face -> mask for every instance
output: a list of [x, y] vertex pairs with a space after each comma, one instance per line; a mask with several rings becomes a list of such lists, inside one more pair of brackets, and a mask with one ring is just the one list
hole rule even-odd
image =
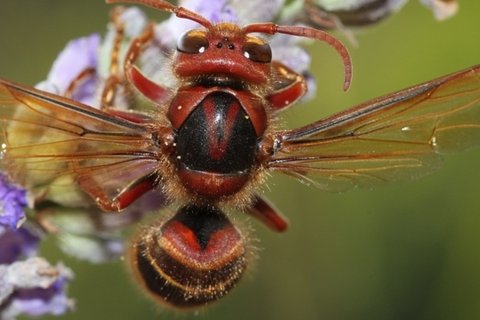
[[221, 23], [208, 30], [198, 29], [188, 31], [178, 40], [177, 49], [177, 53], [173, 65], [175, 74], [181, 78], [185, 78], [208, 75], [221, 76], [247, 82], [256, 85], [266, 85], [269, 81], [271, 75], [270, 70], [272, 55], [270, 45], [263, 39], [246, 34], [236, 25], [228, 23]]

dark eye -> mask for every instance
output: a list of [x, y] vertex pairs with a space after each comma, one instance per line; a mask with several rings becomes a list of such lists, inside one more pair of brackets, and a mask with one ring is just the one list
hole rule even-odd
[[247, 40], [243, 48], [243, 53], [245, 57], [254, 62], [267, 63], [271, 62], [272, 58], [272, 52], [270, 47], [268, 43], [255, 41], [256, 40]]
[[205, 32], [201, 30], [190, 30], [181, 36], [177, 44], [177, 50], [181, 52], [190, 54], [203, 53], [208, 47], [209, 43]]

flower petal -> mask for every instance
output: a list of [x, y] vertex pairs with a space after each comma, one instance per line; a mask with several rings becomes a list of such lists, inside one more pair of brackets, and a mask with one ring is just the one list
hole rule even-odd
[[0, 307], [4, 304], [8, 297], [13, 293], [14, 289], [14, 288], [13, 284], [9, 283], [6, 278], [6, 274], [8, 270], [8, 266], [6, 265], [1, 265], [0, 263]]
[[229, 5], [238, 17], [237, 23], [238, 23], [242, 26], [248, 24], [258, 22], [264, 22], [275, 21], [283, 7], [285, 2], [284, 0], [260, 1], [228, 0]]
[[37, 251], [40, 237], [29, 228], [24, 225], [20, 229], [0, 228], [0, 264], [9, 264], [14, 262], [21, 258], [33, 256]]
[[[83, 72], [88, 69], [96, 69], [98, 64], [98, 52], [101, 39], [97, 33], [92, 35], [70, 41], [64, 49], [58, 56], [54, 63], [46, 80], [38, 84], [36, 88], [60, 95], [64, 95], [72, 82]], [[90, 104], [96, 92], [96, 77], [91, 77], [74, 92], [73, 98], [78, 101]]]
[[18, 228], [22, 224], [25, 219], [25, 209], [27, 206], [27, 195], [26, 190], [20, 187], [10, 183], [7, 179], [5, 175], [0, 172], [0, 226], [3, 226], [11, 228]]
[[103, 263], [117, 259], [124, 253], [124, 247], [123, 238], [112, 236], [82, 236], [65, 233], [60, 235], [59, 236], [59, 245], [62, 251], [70, 255], [82, 260], [88, 261], [92, 263]]

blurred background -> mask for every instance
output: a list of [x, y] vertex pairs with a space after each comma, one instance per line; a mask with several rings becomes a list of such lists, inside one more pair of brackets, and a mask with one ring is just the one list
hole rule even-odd
[[[383, 186], [373, 190], [355, 190], [341, 194], [324, 193], [285, 177], [273, 176], [265, 193], [290, 219], [290, 230], [278, 235], [252, 220], [259, 258], [251, 272], [231, 294], [209, 309], [193, 315], [178, 315], [161, 309], [142, 296], [121, 262], [96, 266], [64, 256], [53, 246], [47, 246], [44, 253], [52, 261], [62, 260], [75, 271], [76, 277], [70, 287], [70, 295], [77, 300], [77, 310], [63, 318], [68, 319], [277, 319], [373, 320], [378, 319], [480, 319], [480, 149], [447, 157], [443, 170], [419, 181]], [[413, 0], [403, 10], [380, 24], [356, 33], [359, 47], [349, 46], [354, 65], [354, 80], [349, 93], [341, 92], [342, 66], [336, 52], [321, 44], [312, 46], [313, 72], [317, 77], [317, 96], [315, 100], [286, 112], [286, 120], [292, 127], [307, 123], [372, 98], [480, 63], [480, 1], [460, 1], [460, 12], [453, 18], [443, 22], [436, 21], [430, 12]], [[110, 7], [101, 0], [0, 0], [0, 77], [31, 85], [45, 78], [55, 57], [69, 40], [95, 32], [104, 32]], [[160, 19], [161, 15], [150, 11], [152, 17]]]

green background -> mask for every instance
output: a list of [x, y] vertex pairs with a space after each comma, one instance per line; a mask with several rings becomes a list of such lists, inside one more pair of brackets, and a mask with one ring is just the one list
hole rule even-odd
[[[341, 194], [328, 194], [302, 185], [290, 178], [274, 176], [269, 182], [270, 191], [265, 193], [290, 219], [291, 227], [285, 234], [276, 234], [253, 221], [259, 258], [254, 267], [238, 288], [216, 305], [195, 315], [180, 315], [164, 311], [143, 297], [135, 287], [121, 262], [95, 266], [66, 257], [49, 247], [46, 253], [52, 260], [61, 259], [74, 269], [77, 277], [70, 287], [70, 293], [77, 301], [77, 310], [65, 319], [298, 319], [355, 320], [368, 319], [480, 319], [480, 149], [447, 157], [443, 170], [419, 181], [389, 185], [372, 190], [356, 190]], [[462, 1], [459, 15], [441, 24], [416, 1], [411, 1], [402, 11], [378, 26], [357, 33], [359, 48], [349, 45], [354, 63], [354, 80], [350, 91], [346, 94], [341, 91], [342, 66], [334, 51], [321, 44], [312, 47], [313, 71], [318, 77], [317, 99], [286, 113], [291, 126], [304, 124], [371, 98], [480, 63], [480, 1]], [[0, 0], [0, 77], [33, 85], [45, 77], [53, 60], [68, 40], [104, 29], [110, 8], [100, 0]]]

